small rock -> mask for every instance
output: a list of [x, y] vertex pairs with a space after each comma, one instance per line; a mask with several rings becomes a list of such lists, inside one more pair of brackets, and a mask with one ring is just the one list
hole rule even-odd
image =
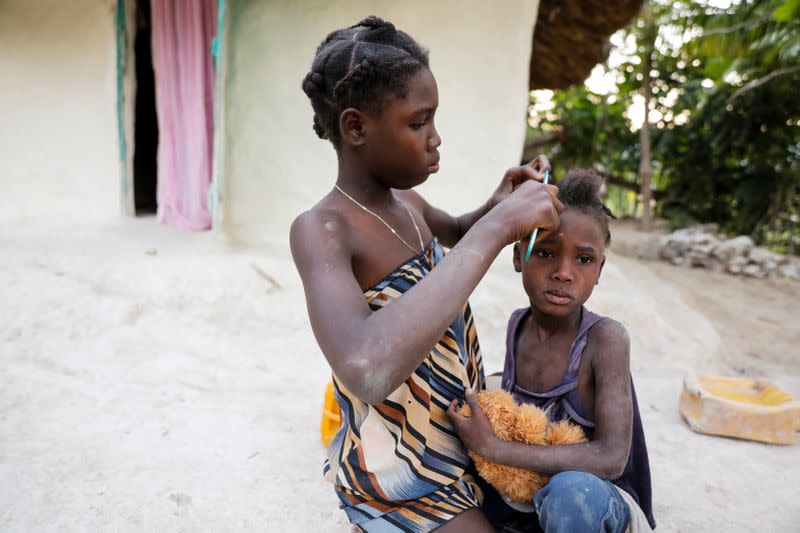
[[751, 262], [764, 266], [771, 265], [775, 269], [780, 264], [784, 264], [788, 263], [788, 257], [783, 256], [772, 252], [762, 247], [754, 247], [749, 252], [748, 257]]
[[705, 223], [707, 224], [702, 224], [695, 226], [698, 231], [716, 236], [719, 232], [719, 225], [716, 223]]
[[741, 274], [742, 270], [744, 267], [743, 265], [731, 264], [726, 264], [724, 268], [725, 271], [729, 273], [737, 275]]
[[662, 259], [671, 260], [680, 256], [680, 252], [675, 248], [667, 244], [665, 244], [660, 250], [659, 255]]
[[766, 274], [759, 265], [753, 264], [749, 264], [742, 269], [741, 273], [747, 276], [759, 279], [764, 279], [766, 276]]
[[792, 279], [796, 281], [800, 281], [800, 267], [794, 264], [787, 264], [778, 268], [777, 272], [780, 276], [788, 279]]
[[698, 254], [702, 254], [704, 256], [708, 257], [712, 255], [713, 250], [717, 247], [717, 243], [711, 242], [707, 243], [699, 244], [693, 247], [693, 251]]
[[727, 264], [731, 266], [737, 266], [741, 268], [745, 266], [750, 263], [749, 262], [748, 258], [743, 256], [735, 256], [729, 260]]
[[743, 235], [721, 242], [714, 250], [714, 255], [725, 262], [729, 261], [735, 257], [740, 256], [746, 256], [755, 245], [754, 241], [748, 236]]
[[707, 268], [711, 269], [716, 261], [712, 258], [706, 250], [696, 248], [690, 251], [686, 256], [686, 260], [691, 267], [698, 267]]

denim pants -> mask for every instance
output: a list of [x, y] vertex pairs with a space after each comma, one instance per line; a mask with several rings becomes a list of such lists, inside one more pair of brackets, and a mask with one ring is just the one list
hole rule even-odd
[[550, 480], [534, 497], [534, 504], [541, 528], [546, 533], [577, 532], [603, 532], [616, 533], [626, 531], [630, 518], [630, 509], [619, 493], [619, 489], [611, 483], [586, 472], [566, 471], [554, 475]]

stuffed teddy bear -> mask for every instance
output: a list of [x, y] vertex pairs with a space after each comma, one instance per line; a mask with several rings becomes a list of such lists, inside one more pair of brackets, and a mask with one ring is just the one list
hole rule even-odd
[[[533, 405], [518, 404], [510, 393], [503, 390], [479, 391], [476, 397], [479, 405], [487, 417], [496, 436], [500, 439], [538, 445], [554, 445], [582, 443], [587, 441], [582, 428], [566, 420], [558, 422], [549, 422], [545, 411]], [[524, 469], [492, 463], [472, 451], [468, 451], [479, 473], [484, 479], [497, 489], [500, 494], [517, 503], [530, 504], [535, 493], [546, 484], [550, 476]], [[469, 405], [465, 403], [461, 412], [466, 417], [472, 416]]]

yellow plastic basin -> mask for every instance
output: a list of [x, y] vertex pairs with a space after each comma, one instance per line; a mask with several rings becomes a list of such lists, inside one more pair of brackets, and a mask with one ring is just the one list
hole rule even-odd
[[711, 376], [699, 374], [698, 378], [701, 387], [711, 395], [734, 401], [767, 406], [776, 406], [791, 402], [793, 398], [790, 394], [779, 387], [763, 381], [749, 378], [742, 378]]
[[800, 401], [795, 401], [789, 393], [765, 379], [716, 376], [691, 373], [686, 376], [680, 402], [680, 412], [690, 427], [696, 432], [778, 444], [793, 444], [797, 442], [797, 432], [800, 428]]

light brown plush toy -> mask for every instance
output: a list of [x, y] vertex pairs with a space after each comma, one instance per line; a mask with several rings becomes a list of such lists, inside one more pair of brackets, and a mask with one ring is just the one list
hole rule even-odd
[[[487, 417], [496, 436], [501, 439], [539, 445], [552, 445], [569, 444], [587, 442], [581, 427], [568, 421], [548, 422], [545, 412], [534, 405], [518, 404], [510, 393], [502, 390], [480, 391], [477, 395], [478, 404]], [[474, 461], [480, 475], [503, 495], [515, 502], [530, 504], [535, 493], [546, 484], [550, 476], [528, 470], [492, 463], [470, 450], [470, 455]], [[467, 417], [472, 416], [469, 404], [464, 404], [461, 413]]]

